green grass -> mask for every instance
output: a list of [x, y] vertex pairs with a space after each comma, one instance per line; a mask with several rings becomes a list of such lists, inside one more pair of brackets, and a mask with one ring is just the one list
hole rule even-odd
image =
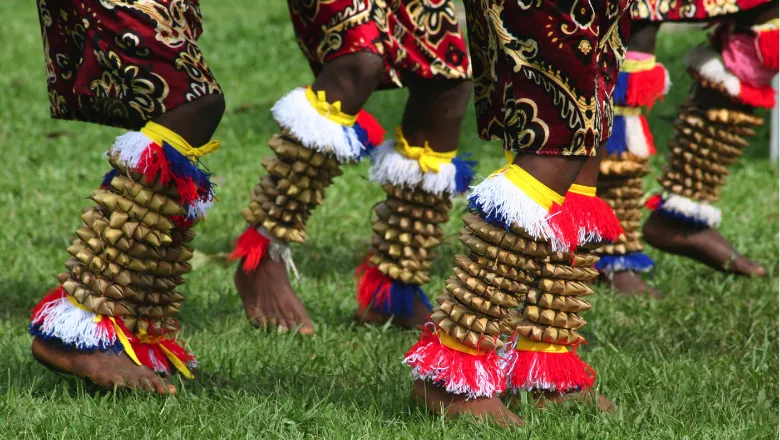
[[[49, 120], [38, 21], [33, 1], [3, 0], [0, 10], [5, 22], [0, 29], [0, 137], [4, 162], [0, 180], [0, 299], [0, 438], [370, 438], [570, 438], [731, 439], [778, 438], [778, 399], [778, 225], [777, 168], [767, 160], [768, 134], [763, 129], [741, 163], [735, 165], [721, 203], [726, 220], [722, 230], [742, 251], [764, 263], [772, 275], [764, 280], [749, 280], [716, 273], [690, 261], [649, 251], [659, 264], [651, 282], [668, 294], [664, 301], [619, 298], [602, 288], [596, 293], [585, 332], [590, 343], [580, 352], [599, 372], [598, 387], [620, 406], [616, 415], [604, 415], [587, 405], [573, 403], [540, 411], [523, 402], [515, 408], [528, 424], [510, 433], [468, 420], [451, 421], [426, 413], [409, 401], [410, 375], [399, 359], [417, 335], [388, 328], [357, 327], [350, 322], [354, 304], [352, 271], [369, 246], [369, 209], [383, 194], [366, 180], [367, 164], [352, 167], [329, 190], [326, 202], [311, 219], [309, 244], [296, 247], [296, 262], [304, 277], [295, 285], [317, 326], [316, 337], [269, 335], [253, 330], [245, 320], [232, 279], [233, 267], [213, 257], [198, 265], [182, 291], [188, 298], [181, 315], [183, 335], [200, 361], [203, 379], [180, 384], [178, 398], [87, 392], [82, 385], [50, 373], [31, 359], [26, 327], [29, 310], [52, 285], [66, 258], [65, 248], [78, 224], [78, 214], [108, 166], [101, 156], [119, 131], [107, 128]], [[196, 248], [209, 255], [227, 251], [244, 226], [239, 213], [261, 171], [260, 158], [269, 152], [265, 144], [275, 128], [268, 109], [283, 92], [312, 81], [310, 73], [295, 43], [283, 1], [240, 1], [203, 3], [206, 25], [202, 47], [227, 95], [228, 111], [217, 134], [224, 147], [206, 161], [218, 180], [220, 202], [199, 230]], [[659, 59], [670, 67], [675, 85], [672, 95], [653, 109], [651, 122], [660, 147], [667, 141], [675, 106], [686, 94], [688, 80], [681, 74], [683, 51], [704, 39], [701, 33], [665, 35], [660, 42]], [[499, 145], [477, 140], [473, 111], [469, 108], [460, 148], [479, 157], [482, 176], [501, 165]], [[367, 107], [389, 128], [399, 123], [405, 91], [376, 93]], [[459, 227], [456, 214], [445, 230], [453, 236], [439, 251], [428, 293], [437, 291], [459, 246], [454, 235]]]

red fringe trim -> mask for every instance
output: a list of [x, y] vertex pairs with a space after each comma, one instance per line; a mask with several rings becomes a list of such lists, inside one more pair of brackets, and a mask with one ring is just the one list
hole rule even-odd
[[419, 341], [405, 354], [404, 363], [413, 368], [415, 377], [443, 386], [449, 392], [455, 394], [464, 394], [470, 397], [491, 397], [502, 393], [506, 387], [506, 378], [501, 366], [501, 358], [494, 352], [489, 352], [482, 355], [473, 355], [449, 348], [441, 344], [438, 335], [433, 332], [430, 327], [425, 327]]
[[593, 387], [596, 376], [595, 370], [582, 360], [578, 355], [575, 349], [567, 353], [551, 353], [528, 351], [516, 351], [512, 369], [508, 376], [509, 389], [544, 390], [562, 393], [578, 390], [586, 390]]
[[635, 72], [631, 72], [628, 77], [628, 83], [626, 91], [626, 105], [634, 107], [643, 106], [650, 107], [660, 99], [663, 99], [666, 85], [666, 70], [662, 64], [656, 64], [654, 68], [646, 71]]
[[553, 202], [551, 209], [549, 211], [547, 221], [556, 233], [559, 240], [560, 240], [568, 246], [570, 251], [574, 251], [579, 246], [578, 229], [572, 220], [572, 217], [567, 213], [562, 205]]
[[659, 194], [655, 194], [647, 199], [645, 202], [644, 206], [648, 209], [652, 211], [654, 211], [658, 209], [661, 205], [663, 201], [663, 197]]
[[255, 270], [266, 253], [270, 244], [270, 240], [261, 234], [253, 227], [248, 227], [236, 241], [236, 245], [229, 257], [232, 260], [236, 260], [243, 259], [242, 268], [248, 274]]
[[766, 67], [777, 71], [780, 66], [779, 42], [780, 30], [776, 29], [759, 32], [756, 38], [759, 53], [763, 63]]
[[140, 171], [147, 177], [147, 181], [152, 181], [159, 173], [161, 185], [167, 185], [173, 177], [167, 159], [161, 146], [155, 143], [151, 143], [143, 152], [136, 169]]
[[[161, 338], [153, 343], [144, 343], [126, 327], [121, 318], [115, 317], [117, 324], [127, 337], [140, 363], [144, 366], [154, 371], [171, 375], [177, 369], [169, 364], [170, 363], [166, 355], [160, 347], [161, 345], [167, 349], [183, 363], [188, 366], [192, 365], [195, 361], [195, 357], [188, 353], [183, 346], [183, 342], [163, 336], [153, 335], [152, 337]], [[104, 318], [101, 322], [110, 321]]]
[[[613, 210], [601, 199], [597, 196], [587, 196], [569, 191], [566, 195], [564, 203], [564, 208], [566, 215], [570, 218], [575, 230], [579, 231], [584, 230], [586, 238], [588, 234], [597, 234], [603, 239], [613, 242], [617, 241], [618, 237], [623, 233], [623, 229]], [[586, 243], [577, 243], [581, 245]]]
[[741, 81], [739, 99], [746, 104], [756, 107], [767, 108], [772, 108], [775, 106], [776, 92], [771, 86], [755, 87]]
[[356, 268], [355, 277], [358, 281], [357, 290], [357, 301], [365, 310], [373, 303], [383, 304], [389, 301], [391, 291], [392, 279], [381, 273], [377, 267], [370, 264], [369, 260], [370, 255]]
[[369, 143], [374, 146], [378, 146], [383, 143], [386, 132], [379, 122], [366, 110], [360, 110], [357, 116], [357, 123], [366, 131]]

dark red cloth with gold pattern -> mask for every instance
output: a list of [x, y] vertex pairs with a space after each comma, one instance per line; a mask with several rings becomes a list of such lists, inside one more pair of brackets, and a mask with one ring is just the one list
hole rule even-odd
[[403, 85], [404, 78], [408, 75], [429, 79], [467, 79], [472, 77], [465, 42], [459, 27], [456, 7], [453, 0], [287, 0], [298, 43], [311, 65], [315, 75], [319, 74], [323, 64], [339, 56], [359, 52], [369, 52], [382, 56], [386, 67], [386, 77], [381, 81], [381, 86]]
[[690, 21], [707, 20], [737, 13], [767, 3], [773, 0], [636, 0], [631, 9], [632, 19], [637, 20], [662, 21]]
[[110, 2], [97, 0], [37, 0], [44, 47], [52, 118], [86, 121], [136, 130], [146, 122], [180, 105], [205, 95], [222, 93], [198, 47], [197, 40], [202, 32], [201, 17], [197, 0], [114, 0]]
[[474, 74], [475, 102], [481, 139], [499, 139], [504, 141], [504, 148], [517, 153], [592, 156], [611, 133], [612, 119], [612, 96], [625, 50], [624, 43], [631, 22], [627, 13], [630, 0], [466, 0], [470, 48]]

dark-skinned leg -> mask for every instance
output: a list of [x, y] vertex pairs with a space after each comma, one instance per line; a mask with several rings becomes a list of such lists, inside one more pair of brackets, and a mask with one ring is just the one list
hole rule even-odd
[[[448, 393], [444, 386], [417, 379], [412, 390], [413, 397], [419, 402], [434, 411], [451, 415], [468, 414], [483, 418], [488, 417], [503, 425], [520, 424], [520, 419], [510, 411], [498, 396], [470, 398], [464, 395]], [[560, 195], [565, 194], [587, 162], [584, 157], [573, 157], [551, 156], [528, 154], [520, 154], [514, 159], [514, 164], [519, 166], [543, 184]], [[477, 256], [473, 253], [470, 258], [476, 262]], [[587, 182], [596, 181], [589, 178]]]
[[[56, 371], [74, 375], [81, 378], [88, 379], [100, 387], [109, 389], [115, 387], [151, 391], [162, 394], [175, 394], [176, 387], [145, 366], [136, 365], [127, 355], [116, 355], [106, 351], [83, 352], [64, 348], [56, 341], [43, 339], [35, 336], [32, 346], [33, 357], [40, 362]], [[210, 140], [220, 121], [225, 107], [224, 97], [220, 95], [208, 95], [197, 100], [180, 106], [156, 118], [155, 122], [177, 133], [193, 146], [199, 146], [205, 144]]]
[[[414, 77], [408, 80], [406, 84], [409, 90], [409, 96], [406, 103], [401, 127], [405, 137], [411, 146], [421, 146], [427, 143], [435, 152], [449, 152], [457, 149], [462, 121], [465, 113], [471, 88], [471, 81], [443, 80], [431, 80]], [[393, 324], [405, 329], [415, 329], [426, 323], [430, 310], [421, 297], [415, 295], [410, 314], [391, 314], [372, 306], [359, 305], [355, 314], [357, 320], [364, 323], [383, 324], [392, 319]]]
[[[645, 223], [643, 229], [645, 240], [651, 245], [663, 251], [687, 257], [724, 272], [748, 276], [764, 276], [768, 273], [762, 266], [739, 253], [730, 242], [713, 227], [706, 225], [694, 225], [676, 218], [663, 215], [660, 211], [654, 211]], [[723, 94], [707, 88], [696, 87], [691, 98], [692, 102], [696, 107], [705, 109], [710, 108], [733, 109], [745, 113], [752, 113], [752, 108], [734, 102]], [[775, 1], [737, 14], [734, 18], [737, 25], [744, 28], [763, 23], [772, 18], [777, 18], [778, 6]]]
[[[285, 263], [271, 258], [262, 258], [257, 268], [247, 274], [239, 265], [235, 274], [235, 280], [247, 317], [256, 325], [273, 330], [297, 330], [302, 334], [313, 334], [314, 327], [303, 305], [292, 288]], [[353, 54], [341, 56], [325, 64], [312, 86], [313, 91], [324, 91], [329, 103], [341, 101], [342, 112], [353, 115], [358, 113], [376, 87], [384, 70], [383, 60], [379, 56], [366, 52], [361, 52]]]
[[[615, 408], [614, 404], [604, 396], [591, 389], [585, 392], [576, 391], [564, 393], [544, 390], [533, 390], [531, 394], [536, 407], [544, 408], [548, 404], [559, 404], [571, 400], [580, 401], [586, 403], [591, 403], [595, 402], [598, 408], [604, 412], [614, 412]], [[573, 183], [581, 187], [596, 188], [599, 175], [599, 167], [601, 162], [606, 155], [606, 148], [600, 148], [597, 156], [588, 157]], [[591, 204], [594, 210], [599, 206], [606, 210], [610, 210], [609, 206]], [[570, 194], [567, 194], [567, 199], [564, 203], [564, 212], [568, 209], [567, 204], [570, 200]], [[617, 218], [612, 221], [617, 222]]]

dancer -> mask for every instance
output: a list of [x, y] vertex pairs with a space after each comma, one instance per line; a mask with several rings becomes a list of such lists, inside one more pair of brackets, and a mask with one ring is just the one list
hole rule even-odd
[[[633, 26], [629, 46], [628, 79], [624, 95], [616, 92], [617, 103], [625, 105], [624, 144], [609, 166], [604, 166], [603, 191], [614, 198], [614, 206], [622, 212], [627, 230], [635, 231], [636, 209], [644, 194], [639, 182], [630, 175], [632, 169], [644, 174], [643, 154], [653, 153], [652, 136], [637, 107], [650, 104], [669, 88], [668, 79], [662, 79], [663, 71], [654, 61], [655, 40], [661, 23], [668, 21], [705, 21], [717, 25], [708, 45], [690, 50], [686, 56], [688, 71], [694, 82], [688, 99], [680, 106], [670, 142], [668, 161], [659, 180], [663, 190], [647, 199], [646, 206], [653, 210], [642, 231], [647, 242], [660, 250], [689, 257], [722, 271], [746, 276], [764, 276], [767, 272], [763, 267], [740, 254], [716, 229], [721, 221], [721, 210], [711, 204], [719, 200], [719, 188], [725, 184], [729, 166], [739, 160], [755, 127], [763, 124], [763, 119], [753, 115], [753, 109], [774, 107], [775, 92], [769, 83], [778, 70], [778, 2], [738, 1], [728, 5], [689, 0], [672, 3], [664, 1], [638, 0], [632, 8]], [[640, 252], [639, 234], [634, 232], [623, 248], [615, 247], [602, 261], [617, 290], [624, 293], [654, 292], [641, 278], [630, 271], [646, 271], [653, 263]], [[621, 176], [618, 169], [630, 174]], [[616, 177], [627, 177], [620, 182]]]
[[[296, 36], [316, 78], [311, 86], [293, 90], [277, 102], [271, 111], [282, 132], [268, 142], [275, 155], [262, 160], [267, 172], [254, 189], [249, 206], [241, 212], [250, 225], [238, 239], [232, 256], [242, 261], [234, 276], [248, 319], [259, 327], [311, 333], [315, 330], [305, 308], [292, 289], [287, 268], [295, 270], [288, 243], [305, 243], [307, 218], [325, 196], [326, 189], [341, 172], [341, 167], [370, 153], [374, 162], [369, 176], [387, 192], [387, 200], [376, 207], [375, 235], [369, 256], [357, 270], [359, 306], [355, 316], [363, 322], [384, 323], [393, 317], [395, 324], [408, 328], [422, 325], [431, 308], [419, 286], [427, 282], [432, 251], [441, 238], [440, 224], [447, 220], [450, 195], [466, 189], [472, 173], [470, 162], [456, 157], [460, 128], [470, 90], [471, 71], [464, 41], [459, 28], [455, 4], [450, 0], [441, 0], [434, 9], [419, 0], [385, 2], [372, 0], [288, 1]], [[408, 87], [409, 97], [395, 139], [384, 143], [381, 127], [361, 108], [376, 88]]]
[[217, 149], [220, 143], [210, 140], [224, 112], [224, 98], [196, 42], [202, 31], [200, 12], [196, 2], [104, 2], [96, 0], [49, 2], [38, 2], [41, 23], [52, 117], [121, 127], [131, 131], [117, 138], [107, 154], [112, 169], [104, 176], [102, 186], [91, 195], [94, 206], [84, 209], [76, 238], [68, 249], [67, 271], [59, 275], [60, 283], [33, 310], [30, 327], [33, 356], [50, 369], [84, 378], [103, 388], [125, 387], [172, 395], [176, 387], [157, 375], [177, 372], [192, 379], [195, 359], [177, 338], [177, 315], [184, 297], [176, 290], [191, 267], [192, 248], [187, 245], [194, 237], [193, 227], [203, 216], [215, 197], [208, 173], [199, 167], [200, 158]]
[[579, 2], [564, 11], [557, 2], [507, 2], [496, 0], [475, 0], [466, 3], [472, 59], [475, 72], [475, 101], [481, 138], [503, 140], [509, 163], [476, 186], [469, 198], [472, 214], [465, 216], [461, 240], [469, 248], [469, 256], [460, 255], [423, 336], [407, 354], [404, 363], [412, 367], [415, 380], [412, 393], [419, 402], [434, 411], [452, 416], [468, 414], [506, 424], [521, 423], [497, 397], [505, 390], [526, 390], [555, 399], [577, 395], [593, 386], [595, 372], [577, 356], [576, 346], [584, 340], [578, 331], [586, 322], [578, 315], [591, 307], [584, 296], [593, 293], [587, 283], [598, 275], [592, 266], [597, 260], [586, 248], [616, 239], [623, 232], [610, 208], [595, 196], [599, 151], [611, 131], [613, 90], [624, 51], [628, 2]]

